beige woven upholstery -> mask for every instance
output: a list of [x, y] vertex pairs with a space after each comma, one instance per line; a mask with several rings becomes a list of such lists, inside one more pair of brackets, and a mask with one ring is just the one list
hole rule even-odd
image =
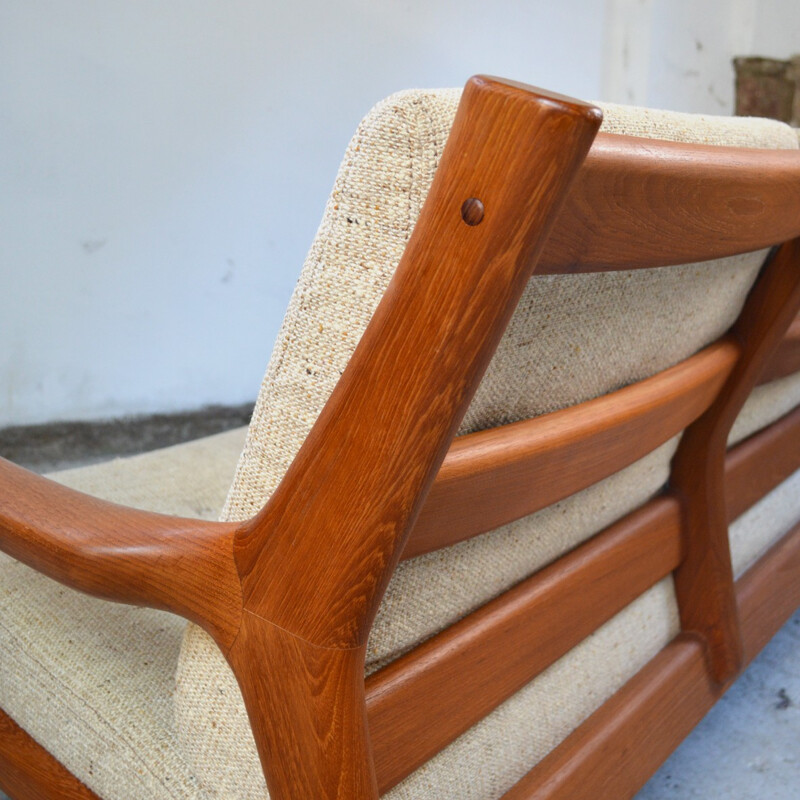
[[[265, 786], [238, 689], [221, 654], [204, 633], [165, 614], [114, 606], [71, 593], [5, 558], [0, 561], [0, 705], [93, 789], [109, 800], [210, 797], [237, 800], [265, 798]], [[379, 104], [362, 123], [348, 150], [275, 348], [223, 516], [239, 520], [255, 512], [273, 491], [332, 390], [395, 269], [427, 191], [452, 122], [458, 91], [405, 92]], [[462, 433], [544, 413], [608, 392], [678, 362], [721, 334], [734, 320], [762, 261], [763, 253], [678, 268], [533, 279], [464, 421]], [[496, 798], [630, 677], [675, 634], [678, 622], [669, 578], [652, 589], [390, 793], [391, 798]], [[367, 669], [375, 669], [565, 552], [652, 496], [665, 482], [674, 440], [625, 470], [555, 506], [476, 539], [402, 564], [391, 582], [370, 639]], [[199, 454], [175, 448], [112, 465], [114, 490], [99, 466], [61, 476], [66, 483], [122, 502], [192, 515], [174, 496], [190, 487], [163, 477], [198, 470]], [[797, 139], [789, 127], [769, 121], [696, 117], [607, 106], [605, 130], [717, 144], [797, 148]], [[764, 388], [740, 429], [750, 431], [794, 405], [800, 384], [789, 379]], [[740, 526], [736, 541], [759, 537], [758, 552], [772, 536], [769, 498], [755, 523]], [[205, 514], [222, 499], [214, 478], [192, 495], [188, 506]], [[224, 445], [195, 444], [210, 458], [242, 434], [230, 434]], [[775, 531], [791, 516], [783, 492]], [[52, 718], [39, 715], [43, 697], [53, 704]], [[130, 478], [130, 473], [155, 475], [153, 483]], [[179, 658], [178, 637], [187, 629]]]
[[[186, 623], [170, 614], [107, 603], [70, 591], [0, 554], [0, 705], [101, 796], [110, 800], [225, 798], [236, 794], [201, 790], [177, 743], [173, 714], [175, 662]], [[469, 787], [451, 781], [468, 781], [460, 772], [446, 769], [448, 762], [476, 761], [488, 743], [517, 733], [526, 743], [513, 769], [520, 771], [541, 756], [575, 724], [575, 685], [588, 706], [597, 706], [610, 691], [608, 684], [619, 685], [673, 630], [675, 622], [668, 586], [663, 585], [529, 685], [529, 697], [517, 696], [494, 715], [490, 726], [463, 737], [398, 790], [398, 796], [442, 798], [458, 796]], [[154, 510], [186, 513], [185, 487], [161, 480], [164, 474], [183, 474], [188, 459], [206, 475], [210, 464], [217, 463], [217, 480], [207, 484], [204, 503], [225, 491], [237, 457], [230, 452], [242, 430], [173, 448], [55, 475], [73, 487], [120, 502]], [[796, 521], [799, 474], [751, 510], [732, 531], [735, 561], [748, 563]], [[626, 624], [649, 631], [653, 639], [620, 648]], [[227, 783], [242, 781], [242, 764], [229, 764]], [[258, 771], [244, 776], [247, 785], [258, 783]], [[454, 793], [438, 792], [444, 780]], [[42, 713], [42, 698], [47, 698], [47, 714]], [[205, 462], [193, 458], [202, 451]], [[124, 486], [135, 487], [127, 497]], [[490, 791], [476, 797], [494, 797]]]
[[[800, 521], [800, 470], [734, 521], [729, 530], [734, 575], [738, 578], [778, 539]], [[755, 389], [740, 413], [731, 431], [729, 446], [734, 445], [783, 416], [790, 411], [800, 405], [800, 372], [766, 384]]]
[[762, 428], [783, 416], [800, 404], [800, 372], [758, 387], [752, 392], [732, 428], [728, 444], [731, 446], [740, 442]]
[[729, 532], [734, 574], [738, 578], [766, 552], [771, 544], [800, 522], [800, 471], [798, 471], [737, 519], [731, 526]]
[[127, 458], [121, 458], [95, 465], [57, 472], [57, 481], [74, 489], [118, 503], [138, 508], [181, 516], [212, 520], [218, 517], [244, 444], [247, 428], [243, 427], [187, 443]]

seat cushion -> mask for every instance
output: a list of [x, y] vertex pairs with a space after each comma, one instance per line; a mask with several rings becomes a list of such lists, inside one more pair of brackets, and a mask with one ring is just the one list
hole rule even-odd
[[69, 487], [113, 502], [156, 512], [188, 517], [212, 520], [218, 518], [230, 485], [230, 480], [242, 451], [247, 430], [246, 426], [193, 441], [129, 457], [117, 459], [89, 466], [57, 472], [48, 476]]
[[65, 588], [0, 553], [0, 707], [100, 797], [110, 800], [153, 800], [157, 798], [205, 798], [178, 746], [173, 721], [174, 670], [185, 626], [184, 620], [166, 613], [100, 601]]
[[[98, 795], [109, 800], [203, 799], [217, 796], [201, 791], [177, 744], [173, 721], [175, 667], [186, 622], [168, 613], [98, 600], [66, 588], [0, 553], [0, 707]], [[150, 510], [211, 519], [218, 516], [244, 440], [244, 428], [183, 445], [51, 475], [62, 483], [106, 499]]]

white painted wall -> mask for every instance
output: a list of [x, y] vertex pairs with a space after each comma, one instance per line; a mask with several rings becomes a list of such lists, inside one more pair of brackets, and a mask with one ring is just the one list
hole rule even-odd
[[673, 0], [486, 0], [321, 1], [203, 0], [0, 0], [0, 426], [63, 419], [91, 418], [243, 402], [254, 397], [290, 292], [315, 230], [344, 147], [362, 114], [381, 97], [404, 87], [459, 85], [475, 71], [505, 75], [580, 97], [638, 101], [702, 111], [729, 110], [732, 80], [728, 58], [748, 45], [779, 57], [800, 49], [796, 0], [677, 1]]
[[796, 0], [608, 0], [606, 20], [606, 45], [603, 78], [603, 100], [699, 113], [732, 114], [734, 106], [734, 75], [731, 63], [734, 56], [753, 55], [786, 58], [800, 51], [800, 2]]
[[599, 94], [603, 0], [548, 2], [460, 2], [341, 0], [337, 3], [243, 0], [0, 0], [0, 425], [190, 408], [210, 403], [238, 403], [254, 398], [286, 303], [315, 230], [345, 146], [360, 117], [381, 97], [407, 86], [458, 85], [477, 70], [508, 75], [585, 97]]

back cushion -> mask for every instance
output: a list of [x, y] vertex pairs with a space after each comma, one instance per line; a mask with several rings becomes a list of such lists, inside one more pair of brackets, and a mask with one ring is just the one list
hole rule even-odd
[[[257, 513], [277, 486], [333, 390], [385, 290], [414, 227], [444, 148], [460, 97], [460, 90], [404, 91], [380, 103], [364, 118], [347, 150], [318, 231], [302, 271], [265, 374], [245, 446], [222, 517], [240, 521]], [[764, 258], [758, 253], [696, 265], [627, 272], [533, 277], [460, 428], [464, 433], [546, 413], [605, 393], [665, 369], [693, 353], [725, 331], [734, 320]], [[602, 131], [705, 144], [794, 149], [799, 145], [792, 129], [781, 123], [762, 119], [710, 117], [602, 104], [604, 115]]]
[[[269, 362], [238, 469], [223, 515], [226, 520], [244, 520], [258, 511], [277, 486], [345, 368], [398, 263], [419, 214], [444, 147], [460, 96], [460, 90], [404, 91], [380, 103], [364, 119], [349, 146]], [[532, 277], [460, 429], [461, 434], [547, 413], [612, 391], [677, 363], [720, 336], [735, 319], [764, 259], [763, 251], [701, 264], [628, 272]], [[564, 502], [484, 536], [401, 564], [393, 577], [369, 639], [368, 672], [398, 656], [645, 501], [665, 482], [674, 441], [610, 479]], [[189, 625], [179, 664], [176, 709], [182, 743], [202, 782], [239, 798], [262, 794], [242, 788], [264, 786], [253, 745], [243, 750], [242, 741], [252, 742], [238, 689], [223, 657], [207, 634]], [[603, 104], [605, 132], [700, 143], [769, 148], [798, 148], [797, 136], [787, 125], [765, 120], [694, 116]]]

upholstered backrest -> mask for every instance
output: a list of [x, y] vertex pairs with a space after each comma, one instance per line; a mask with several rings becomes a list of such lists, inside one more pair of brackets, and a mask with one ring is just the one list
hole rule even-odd
[[[403, 92], [377, 105], [363, 121], [349, 147], [269, 363], [244, 450], [224, 513], [225, 519], [241, 520], [256, 513], [279, 483], [338, 380], [395, 270], [422, 206], [444, 146], [460, 96], [459, 90]], [[606, 393], [671, 366], [720, 336], [734, 321], [762, 263], [763, 252], [693, 265], [629, 272], [533, 277], [462, 424], [462, 434], [544, 414]], [[260, 784], [258, 759], [243, 759], [239, 745], [246, 718], [233, 678], [216, 646], [202, 631], [189, 626], [179, 669], [177, 712], [185, 747], [201, 778], [214, 788]], [[605, 105], [604, 131], [698, 143], [769, 148], [798, 148], [797, 137], [787, 126], [771, 121], [692, 116]], [[401, 563], [388, 590], [369, 644], [368, 669], [397, 655], [419, 638], [436, 630], [435, 592], [426, 594], [426, 627], [410, 623], [403, 610], [414, 601], [416, 560]], [[231, 768], [229, 753], [238, 753], [236, 780], [225, 782]], [[448, 571], [448, 550], [436, 555], [438, 572]], [[672, 450], [661, 453], [660, 477]], [[492, 586], [491, 576], [480, 575], [476, 581]], [[213, 730], [201, 722], [213, 719]]]
[[[404, 91], [381, 102], [363, 120], [349, 146], [278, 337], [260, 391], [244, 451], [222, 516], [238, 521], [256, 514], [280, 481], [344, 369], [395, 270], [427, 194], [455, 114], [462, 90]], [[761, 254], [684, 267], [611, 274], [533, 277], [459, 432], [463, 433], [531, 417], [595, 397], [671, 366], [720, 335], [732, 323], [763, 259]], [[707, 117], [599, 103], [605, 112], [601, 131], [695, 143], [749, 147], [797, 149], [797, 139], [792, 129], [782, 123], [752, 118]]]

